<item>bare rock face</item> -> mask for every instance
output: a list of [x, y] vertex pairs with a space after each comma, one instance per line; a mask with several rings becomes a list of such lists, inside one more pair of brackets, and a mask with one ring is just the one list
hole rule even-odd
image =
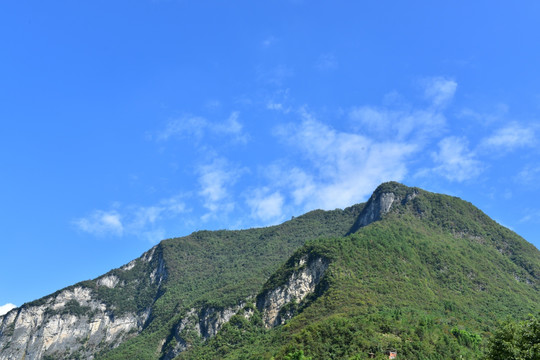
[[[392, 207], [396, 204], [405, 204], [411, 202], [418, 194], [418, 190], [413, 188], [408, 188], [400, 184], [391, 182], [384, 184], [375, 191], [368, 201], [350, 232], [354, 232], [361, 228], [381, 219], [392, 210]], [[401, 194], [404, 190], [407, 194]]]
[[79, 287], [74, 287], [47, 299], [43, 304], [35, 306], [26, 306], [12, 310], [1, 320], [0, 331], [0, 359], [40, 359], [45, 355], [58, 356], [58, 358], [68, 358], [77, 353], [89, 359], [93, 358], [92, 353], [96, 351], [100, 344], [118, 342], [123, 341], [130, 331], [140, 329], [145, 319], [145, 314], [126, 314], [116, 319], [106, 306], [93, 298], [90, 289]]
[[283, 311], [286, 305], [292, 302], [299, 303], [308, 295], [314, 292], [316, 287], [319, 283], [329, 265], [328, 261], [320, 257], [313, 259], [309, 259], [305, 255], [296, 266], [300, 269], [292, 273], [286, 283], [266, 293], [264, 297], [260, 298], [257, 302], [257, 306], [262, 314], [264, 324], [268, 328], [282, 324], [293, 315]]
[[175, 344], [173, 348], [166, 352], [162, 359], [165, 360], [170, 360], [174, 358], [180, 353], [188, 349], [191, 345], [186, 341], [186, 337], [195, 336], [200, 338], [205, 341], [216, 335], [221, 328], [226, 323], [245, 306], [245, 302], [233, 307], [225, 308], [203, 307], [199, 309], [191, 308], [176, 326], [173, 335]]
[[[106, 347], [115, 347], [128, 338], [134, 336], [142, 330], [150, 314], [151, 307], [137, 312], [133, 311], [117, 312], [115, 306], [102, 301], [98, 293], [101, 288], [121, 291], [126, 284], [113, 274], [108, 274], [95, 280], [93, 286], [80, 284], [72, 286], [41, 299], [14, 309], [0, 317], [0, 360], [23, 359], [27, 360], [41, 359], [47, 356], [57, 359], [71, 359], [76, 358], [93, 359], [95, 353]], [[161, 256], [150, 264], [156, 248], [153, 248], [142, 257], [119, 269], [120, 272], [131, 270], [138, 261], [140, 266], [147, 266], [155, 269], [149, 275], [148, 283], [154, 284], [156, 288], [167, 276]]]
[[376, 221], [381, 219], [383, 215], [387, 214], [390, 210], [392, 205], [397, 197], [392, 193], [383, 193], [378, 196], [370, 200], [360, 216], [358, 222], [359, 227], [366, 226]]
[[[289, 314], [283, 309], [292, 302], [300, 303], [308, 295], [314, 292], [329, 264], [327, 260], [320, 257], [310, 259], [305, 255], [295, 266], [300, 269], [292, 273], [286, 283], [268, 292], [258, 300], [257, 307], [262, 314], [264, 324], [267, 328], [276, 326], [283, 323], [294, 314]], [[233, 307], [225, 308], [205, 307], [189, 309], [173, 330], [172, 339], [162, 344], [163, 360], [172, 360], [180, 353], [187, 350], [191, 345], [187, 339], [199, 338], [205, 341], [216, 335], [224, 325], [235, 315], [240, 314], [249, 319], [255, 312], [254, 308], [245, 305], [252, 301], [251, 297]]]

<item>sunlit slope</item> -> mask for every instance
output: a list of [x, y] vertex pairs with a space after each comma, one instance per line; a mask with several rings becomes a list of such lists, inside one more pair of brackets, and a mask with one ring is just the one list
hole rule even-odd
[[[389, 349], [397, 350], [401, 358], [422, 359], [476, 358], [481, 356], [485, 342], [498, 320], [507, 317], [524, 318], [528, 313], [540, 311], [540, 251], [511, 231], [499, 225], [469, 203], [454, 197], [431, 193], [390, 182], [379, 187], [366, 207], [386, 193], [395, 194], [393, 204], [381, 220], [357, 229], [355, 233], [345, 237], [320, 238], [309, 242], [294, 255], [297, 259], [303, 255], [326, 257], [331, 263], [315, 294], [299, 304], [291, 304], [297, 313], [287, 324], [268, 330], [262, 328], [255, 315], [249, 322], [238, 318], [207, 343], [181, 354], [180, 359], [257, 358], [283, 358], [300, 350], [316, 359], [368, 358], [369, 353], [381, 356]], [[291, 269], [293, 262], [288, 262], [269, 281], [274, 288]]]
[[277, 226], [237, 231], [200, 231], [185, 237], [166, 240], [158, 244], [166, 266], [167, 276], [153, 305], [151, 319], [142, 333], [111, 351], [102, 352], [103, 357], [109, 359], [123, 359], [133, 357], [140, 359], [158, 359], [167, 349], [167, 342], [176, 326], [190, 309], [231, 307], [249, 297], [254, 297], [271, 274], [297, 249], [309, 239], [332, 236], [343, 236], [350, 231], [364, 205], [360, 204], [343, 210], [327, 211], [316, 210]]

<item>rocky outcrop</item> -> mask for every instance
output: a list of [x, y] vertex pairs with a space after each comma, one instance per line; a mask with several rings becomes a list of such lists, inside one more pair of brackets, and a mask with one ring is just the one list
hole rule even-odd
[[[304, 255], [293, 266], [296, 270], [292, 272], [283, 285], [265, 292], [257, 300], [257, 309], [262, 315], [264, 325], [268, 328], [282, 324], [296, 313], [289, 308], [291, 303], [300, 304], [309, 294], [313, 293], [320, 282], [329, 264], [328, 260], [321, 257], [311, 257]], [[204, 307], [190, 309], [176, 325], [170, 338], [163, 343], [161, 360], [170, 360], [189, 348], [193, 339], [199, 339], [205, 341], [216, 335], [223, 326], [236, 314], [240, 314], [249, 319], [256, 312], [255, 307], [245, 305], [253, 298], [249, 298], [232, 307], [226, 308]]]
[[392, 205], [396, 198], [395, 194], [390, 192], [391, 193], [384, 193], [380, 194], [374, 198], [370, 199], [358, 219], [357, 223], [359, 227], [366, 226], [376, 221], [381, 219], [383, 215], [387, 214], [390, 210]]
[[[164, 355], [161, 359], [166, 360], [170, 360], [177, 356], [180, 352], [187, 350], [191, 345], [188, 339], [193, 338], [199, 338], [205, 341], [210, 338], [216, 335], [223, 325], [227, 322], [245, 306], [245, 302], [233, 307], [225, 308], [203, 307], [199, 309], [191, 308], [175, 327], [171, 339], [165, 343], [162, 351]], [[169, 349], [165, 349], [168, 345]]]
[[262, 294], [257, 301], [257, 308], [261, 311], [264, 324], [268, 328], [282, 324], [294, 315], [294, 305], [301, 303], [307, 295], [313, 293], [320, 282], [329, 264], [328, 260], [321, 257], [310, 258], [306, 255], [300, 259], [296, 265], [297, 270], [292, 272], [284, 284]]
[[79, 287], [73, 287], [48, 298], [41, 305], [25, 306], [13, 310], [0, 320], [0, 359], [40, 359], [47, 355], [59, 358], [73, 358], [75, 354], [84, 355], [84, 358], [92, 359], [95, 352], [104, 344], [112, 344], [121, 342], [132, 332], [136, 332], [141, 329], [148, 314], [134, 314], [128, 313], [116, 318], [105, 304], [101, 303], [94, 298], [90, 289]]
[[[12, 310], [0, 318], [0, 360], [17, 359], [41, 359], [47, 357], [58, 359], [70, 359], [77, 358], [92, 359], [99, 350], [117, 346], [126, 339], [135, 335], [143, 329], [151, 311], [151, 307], [130, 311], [118, 311], [117, 306], [106, 299], [103, 294], [118, 291], [119, 294], [125, 294], [140, 283], [149, 284], [158, 291], [159, 285], [168, 277], [161, 254], [156, 257], [156, 246], [140, 258], [121, 268], [95, 280], [72, 286], [41, 299]], [[122, 274], [137, 267], [144, 268], [148, 278], [145, 282], [140, 279], [126, 281], [122, 280]]]
[[409, 188], [403, 185], [393, 182], [389, 182], [381, 185], [372, 195], [365, 206], [351, 230], [350, 233], [354, 232], [361, 228], [381, 219], [390, 212], [395, 204], [399, 204], [403, 205], [408, 203], [418, 196], [418, 190], [414, 188]]

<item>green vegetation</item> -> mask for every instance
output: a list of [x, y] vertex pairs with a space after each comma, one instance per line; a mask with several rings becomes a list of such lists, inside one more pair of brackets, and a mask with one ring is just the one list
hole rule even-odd
[[489, 343], [487, 355], [486, 359], [491, 360], [503, 359], [510, 360], [535, 360], [540, 359], [540, 312], [537, 316], [529, 315], [529, 319], [519, 322], [515, 322], [508, 319], [501, 324], [494, 334]]
[[[165, 240], [156, 247], [151, 261], [137, 260], [130, 270], [117, 269], [108, 273], [117, 277], [119, 285], [113, 288], [98, 285], [96, 279], [78, 284], [94, 290], [116, 315], [126, 312], [140, 313], [151, 307], [151, 315], [143, 330], [114, 349], [103, 348], [95, 359], [168, 359], [167, 354], [178, 345], [177, 328], [188, 314], [196, 319], [201, 308], [220, 310], [243, 304], [243, 308], [226, 323], [216, 335], [206, 341], [198, 336], [194, 328], [185, 327], [180, 335], [188, 350], [178, 354], [177, 359], [349, 359], [384, 358], [390, 350], [396, 350], [400, 359], [481, 359], [487, 355], [494, 359], [505, 351], [517, 354], [519, 349], [538, 343], [538, 320], [518, 323], [505, 322], [499, 330], [495, 330], [499, 321], [509, 316], [520, 319], [540, 310], [540, 251], [513, 232], [499, 225], [474, 206], [458, 198], [431, 193], [392, 182], [382, 184], [370, 199], [374, 202], [381, 193], [392, 192], [396, 196], [391, 211], [380, 220], [357, 230], [355, 224], [365, 205], [361, 204], [342, 210], [314, 211], [277, 226], [237, 231], [199, 231], [186, 237]], [[280, 310], [291, 317], [286, 324], [270, 329], [264, 327], [260, 310], [254, 305], [271, 290], [286, 283], [291, 275], [303, 267], [298, 260], [305, 257], [309, 259], [322, 258], [330, 264], [316, 291], [301, 302], [292, 301]], [[162, 282], [152, 281], [151, 272], [162, 266], [165, 272]], [[72, 304], [64, 311], [79, 312], [85, 310], [78, 304]]]
[[[396, 349], [401, 359], [435, 359], [482, 358], [488, 340], [497, 320], [509, 315], [521, 317], [539, 308], [538, 250], [510, 231], [501, 227], [470, 204], [455, 198], [412, 189], [419, 195], [409, 202], [397, 206], [381, 221], [372, 224], [347, 237], [320, 238], [309, 241], [290, 258], [268, 281], [262, 288], [261, 294], [284, 283], [301, 256], [323, 256], [330, 260], [330, 265], [319, 293], [298, 306], [298, 314], [285, 325], [269, 330], [244, 328], [243, 341], [232, 346], [223, 341], [233, 329], [225, 327], [218, 336], [181, 354], [178, 359], [283, 359], [300, 354], [315, 359], [366, 359], [370, 353], [381, 357], [390, 349]], [[417, 211], [421, 201], [423, 211]]]
[[[110, 351], [106, 349], [101, 355], [104, 359], [123, 359], [127, 358], [148, 359], [157, 359], [164, 350], [172, 347], [174, 328], [191, 308], [211, 307], [222, 308], [236, 305], [250, 296], [256, 295], [270, 276], [278, 269], [281, 264], [309, 239], [333, 236], [344, 236], [350, 230], [364, 205], [360, 204], [343, 210], [328, 211], [316, 210], [277, 226], [237, 231], [199, 231], [186, 237], [166, 240], [159, 244], [158, 248], [166, 265], [167, 279], [161, 286], [152, 307], [152, 319], [141, 334]], [[201, 340], [191, 336], [189, 344], [197, 344]], [[159, 345], [163, 339], [169, 339], [163, 347]], [[128, 298], [135, 295], [132, 291], [132, 295], [116, 295]]]

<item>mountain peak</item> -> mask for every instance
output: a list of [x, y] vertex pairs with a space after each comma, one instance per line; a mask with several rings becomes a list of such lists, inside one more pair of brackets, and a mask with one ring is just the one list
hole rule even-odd
[[387, 193], [392, 193], [399, 197], [405, 196], [409, 193], [418, 192], [419, 189], [410, 187], [395, 181], [391, 181], [382, 183], [377, 187], [373, 193], [372, 197], [380, 194]]
[[383, 183], [377, 187], [366, 204], [351, 231], [351, 233], [356, 231], [360, 228], [368, 225], [380, 219], [391, 210], [393, 204], [398, 203], [404, 204], [415, 198], [419, 193], [419, 189], [409, 187], [394, 181], [392, 181]]

